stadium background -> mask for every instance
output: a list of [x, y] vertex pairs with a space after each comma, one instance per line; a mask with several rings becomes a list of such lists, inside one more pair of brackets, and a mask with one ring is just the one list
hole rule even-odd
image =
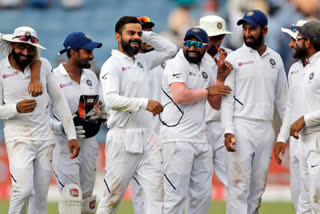
[[[242, 16], [244, 11], [258, 8], [266, 12], [269, 16], [269, 31], [266, 43], [281, 54], [287, 69], [293, 62], [290, 50], [287, 46], [289, 38], [280, 31], [280, 27], [288, 27], [300, 19], [319, 18], [319, 1], [310, 0], [304, 1], [306, 8], [300, 0], [183, 0], [93, 0], [83, 0], [81, 5], [76, 4], [74, 8], [65, 8], [63, 1], [47, 0], [0, 0], [0, 33], [12, 33], [14, 28], [24, 25], [33, 27], [38, 32], [39, 42], [48, 49], [41, 52], [41, 56], [48, 58], [54, 68], [64, 58], [56, 54], [63, 48], [62, 44], [66, 36], [71, 32], [80, 31], [87, 33], [92, 39], [103, 43], [103, 47], [95, 50], [94, 68], [98, 74], [103, 63], [110, 55], [111, 49], [118, 47], [114, 35], [114, 25], [120, 17], [126, 15], [150, 17], [155, 24], [154, 31], [163, 35], [180, 45], [181, 38], [187, 27], [198, 25], [197, 21], [202, 16], [210, 14], [220, 15], [227, 20], [227, 28], [238, 34], [226, 37], [224, 46], [234, 49], [241, 45], [241, 28], [231, 24]], [[272, 213], [294, 213], [290, 199], [288, 160], [288, 155], [283, 166], [278, 166], [273, 159], [271, 165], [266, 192], [263, 197], [263, 201], [282, 203], [285, 210], [272, 211]], [[11, 186], [10, 173], [8, 167], [8, 162], [5, 148], [1, 122], [0, 127], [0, 200], [0, 213], [6, 213], [7, 202], [10, 196]], [[100, 196], [104, 188], [103, 184], [104, 166], [104, 143], [107, 129], [103, 128], [97, 135], [97, 139], [100, 143], [100, 150], [97, 165], [97, 175], [95, 191]], [[224, 186], [214, 176], [213, 180], [212, 199], [223, 202], [225, 198]], [[59, 193], [55, 185], [54, 175], [52, 176], [49, 194], [49, 201], [57, 201]], [[125, 200], [131, 200], [130, 187], [125, 196]], [[216, 203], [215, 205], [224, 209], [224, 203]], [[126, 211], [122, 213], [133, 213]], [[130, 204], [123, 204], [130, 207]], [[72, 0], [68, 2], [78, 2]]]

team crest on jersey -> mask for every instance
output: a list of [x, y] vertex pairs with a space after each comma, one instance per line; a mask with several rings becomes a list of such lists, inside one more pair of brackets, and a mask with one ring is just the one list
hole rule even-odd
[[202, 73], [201, 73], [203, 78], [206, 79], [208, 78], [208, 74], [206, 72], [202, 71]]
[[161, 62], [161, 67], [164, 69], [166, 67], [166, 63], [164, 61], [162, 64]]
[[92, 86], [92, 82], [89, 78], [87, 81], [86, 79], [86, 82], [88, 86]]
[[309, 76], [309, 79], [312, 80], [314, 76], [314, 75], [313, 71]]
[[143, 68], [143, 67], [142, 63], [138, 62], [137, 61], [137, 65], [141, 68]]
[[270, 61], [269, 61], [272, 66], [274, 66], [276, 63], [274, 59], [272, 58], [271, 57]]

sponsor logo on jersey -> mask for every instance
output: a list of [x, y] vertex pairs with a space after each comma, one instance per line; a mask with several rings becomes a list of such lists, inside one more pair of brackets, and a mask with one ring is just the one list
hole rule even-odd
[[309, 79], [312, 80], [314, 76], [314, 75], [313, 71], [309, 76]]
[[141, 68], [143, 68], [143, 67], [142, 63], [138, 62], [137, 61], [137, 65]]
[[70, 195], [73, 197], [79, 197], [79, 193], [78, 189], [73, 188], [69, 190]]
[[87, 79], [86, 82], [88, 86], [92, 86], [92, 81], [89, 79]]
[[240, 67], [244, 65], [254, 64], [254, 62], [252, 61], [249, 61], [245, 62], [239, 62], [238, 65]]
[[60, 88], [68, 87], [73, 85], [72, 82], [68, 82], [70, 83], [66, 83], [60, 84]]
[[164, 69], [166, 67], [166, 63], [164, 61], [162, 64], [161, 62], [161, 67]]
[[197, 76], [197, 74], [192, 72], [189, 72], [189, 75], [192, 76]]
[[17, 74], [17, 72], [9, 74], [4, 74], [3, 73], [2, 78], [5, 79], [9, 77], [16, 76]]
[[202, 73], [201, 73], [203, 78], [206, 79], [208, 78], [208, 74], [206, 72], [202, 71]]
[[295, 74], [299, 72], [299, 70], [295, 71], [291, 71], [291, 75]]
[[128, 69], [130, 69], [130, 67], [122, 67], [121, 69], [123, 72], [127, 70]]

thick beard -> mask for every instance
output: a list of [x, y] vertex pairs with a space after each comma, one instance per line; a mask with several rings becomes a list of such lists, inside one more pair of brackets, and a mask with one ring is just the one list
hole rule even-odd
[[189, 51], [183, 51], [184, 55], [188, 62], [192, 63], [197, 64], [201, 61], [205, 53], [205, 52], [202, 53], [198, 52], [198, 56], [194, 58], [195, 57], [190, 57], [188, 56], [188, 52], [191, 52]]
[[[121, 45], [123, 50], [131, 56], [132, 56], [136, 55], [139, 51], [141, 46], [141, 41], [139, 40], [129, 40], [129, 42], [125, 42], [124, 40], [121, 40]], [[136, 42], [140, 45], [139, 46], [135, 48], [131, 47], [130, 43], [132, 42]]]
[[210, 45], [209, 49], [207, 51], [211, 56], [215, 56], [217, 54], [217, 50], [215, 46], [214, 45]]
[[12, 50], [11, 54], [13, 57], [13, 58], [17, 64], [20, 68], [25, 69], [33, 60], [35, 56], [27, 56], [26, 55], [27, 59], [23, 61], [20, 60], [20, 56], [25, 56], [22, 54], [18, 54], [13, 51], [15, 50]]
[[85, 69], [89, 69], [91, 67], [90, 60], [86, 60], [84, 63], [80, 61], [77, 61], [77, 67], [81, 68], [82, 69], [87, 68]]
[[298, 45], [295, 49], [295, 54], [293, 56], [294, 58], [304, 60], [306, 58], [307, 52], [306, 48], [305, 47], [304, 42], [302, 47], [298, 47]]
[[253, 49], [257, 49], [258, 48], [262, 45], [263, 41], [263, 33], [262, 31], [257, 39], [256, 39], [252, 37], [250, 37], [254, 39], [254, 41], [252, 42], [246, 42], [245, 36], [244, 39], [243, 37], [246, 46], [247, 46]]

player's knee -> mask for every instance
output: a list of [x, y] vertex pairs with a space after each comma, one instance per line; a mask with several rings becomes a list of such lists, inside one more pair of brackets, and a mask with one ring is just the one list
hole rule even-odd
[[72, 213], [77, 214], [81, 214], [81, 209], [82, 193], [80, 187], [76, 184], [69, 184], [65, 186], [62, 191], [59, 202], [59, 214], [67, 214]]
[[93, 195], [93, 196], [85, 198], [84, 200], [83, 198], [82, 205], [82, 214], [93, 214], [95, 213], [96, 205], [96, 195]]
[[33, 193], [33, 189], [32, 185], [25, 185], [21, 187], [15, 187], [13, 188], [13, 192], [14, 192], [19, 195], [20, 195], [21, 198], [26, 198], [31, 197]]

